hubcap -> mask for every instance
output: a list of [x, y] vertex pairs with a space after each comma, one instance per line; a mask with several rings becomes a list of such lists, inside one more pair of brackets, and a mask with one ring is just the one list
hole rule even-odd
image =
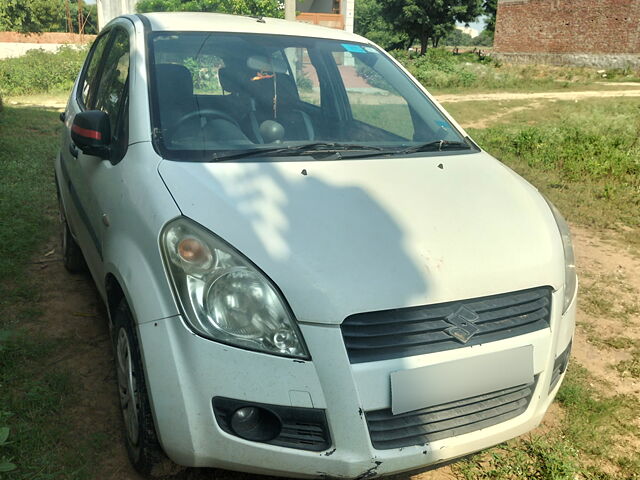
[[137, 445], [139, 434], [139, 401], [135, 375], [131, 354], [131, 349], [129, 339], [127, 333], [124, 328], [120, 328], [118, 334], [116, 348], [116, 353], [117, 373], [120, 401], [128, 437], [130, 441], [133, 445]]

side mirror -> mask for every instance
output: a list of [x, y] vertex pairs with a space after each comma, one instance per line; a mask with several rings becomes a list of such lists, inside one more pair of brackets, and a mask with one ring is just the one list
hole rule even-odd
[[111, 140], [110, 124], [108, 115], [105, 112], [97, 110], [90, 110], [75, 115], [71, 129], [71, 139], [85, 154], [90, 155], [97, 156], [101, 158], [108, 158], [110, 154], [110, 149], [109, 145]]

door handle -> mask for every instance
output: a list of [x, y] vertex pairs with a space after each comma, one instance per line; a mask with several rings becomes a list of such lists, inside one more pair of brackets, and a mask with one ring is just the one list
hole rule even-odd
[[79, 153], [79, 150], [75, 144], [71, 142], [69, 145], [69, 151], [71, 155], [75, 158], [77, 158]]

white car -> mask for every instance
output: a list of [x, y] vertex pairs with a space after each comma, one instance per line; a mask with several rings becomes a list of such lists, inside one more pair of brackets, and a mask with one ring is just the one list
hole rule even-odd
[[74, 272], [87, 266], [108, 308], [128, 450], [133, 465], [142, 473], [152, 473], [168, 458], [176, 464], [306, 478], [367, 478], [438, 465], [516, 437], [538, 425], [557, 392], [567, 365], [574, 327], [577, 282], [569, 230], [561, 215], [535, 188], [481, 149], [403, 67], [367, 39], [341, 31], [268, 18], [196, 13], [162, 13], [119, 17], [108, 24], [95, 41], [68, 101], [55, 171], [60, 200], [65, 267]]

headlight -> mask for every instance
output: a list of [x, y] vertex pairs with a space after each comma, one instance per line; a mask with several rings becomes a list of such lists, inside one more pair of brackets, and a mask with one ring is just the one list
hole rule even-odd
[[545, 197], [546, 200], [554, 216], [561, 235], [564, 253], [565, 265], [565, 278], [564, 303], [562, 313], [564, 314], [569, 307], [575, 295], [577, 286], [577, 277], [575, 265], [575, 260], [570, 231], [567, 222], [557, 208]]
[[167, 224], [161, 235], [161, 246], [165, 263], [178, 300], [185, 315], [185, 319], [198, 334], [217, 341], [245, 348], [285, 356], [308, 358], [308, 354], [292, 315], [274, 285], [254, 266], [228, 245], [196, 223], [185, 218], [179, 218]]

